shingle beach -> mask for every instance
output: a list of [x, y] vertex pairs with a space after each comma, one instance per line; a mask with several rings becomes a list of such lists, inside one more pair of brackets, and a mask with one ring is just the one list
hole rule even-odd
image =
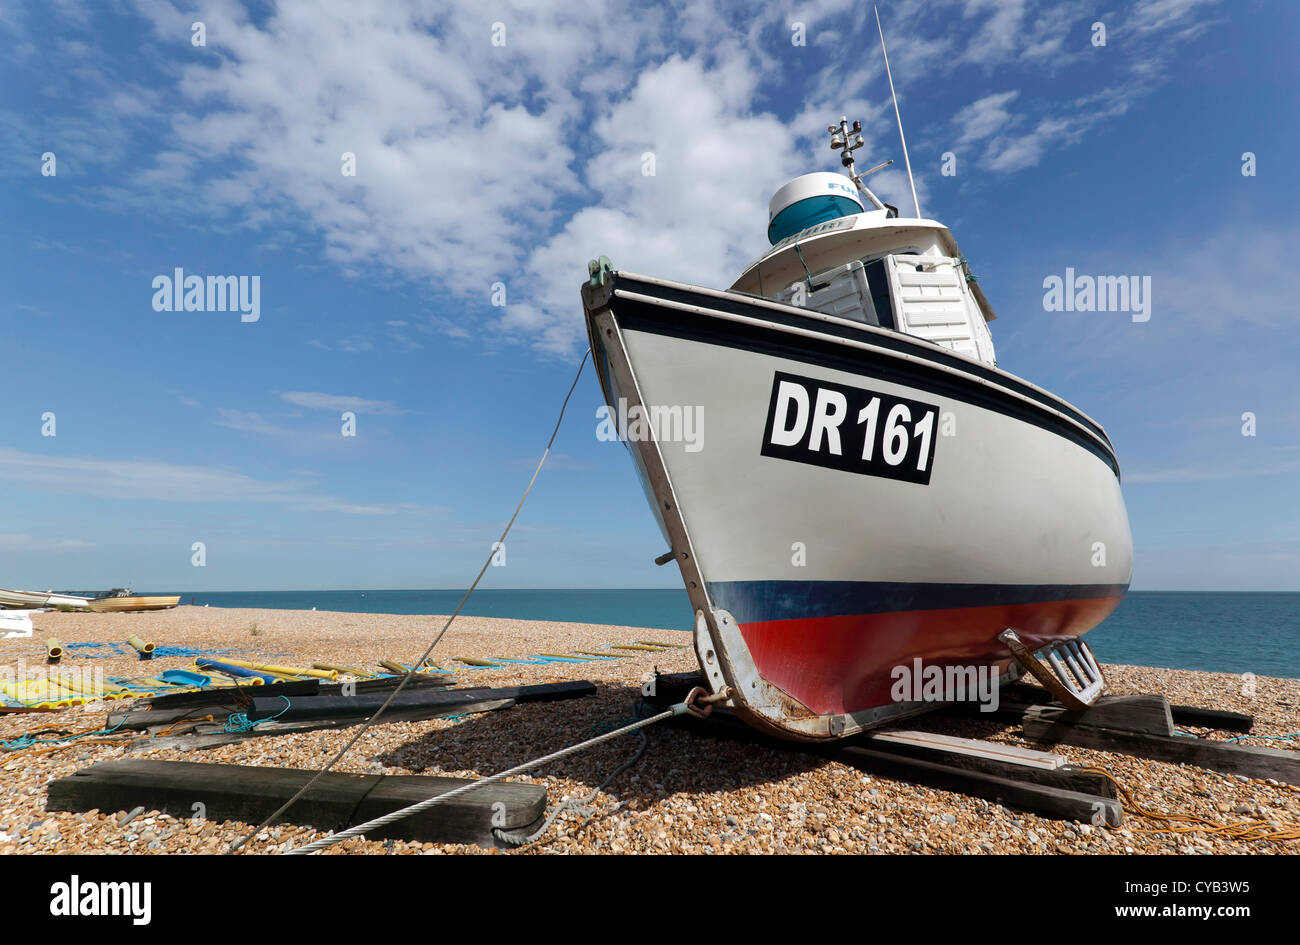
[[[865, 775], [852, 767], [804, 753], [708, 738], [677, 728], [654, 727], [643, 757], [595, 798], [587, 813], [567, 812], [526, 853], [1283, 853], [1300, 851], [1300, 841], [1240, 841], [1205, 831], [1175, 834], [1127, 811], [1122, 829], [1049, 820], [969, 797]], [[657, 653], [624, 649], [625, 659], [460, 670], [461, 685], [498, 686], [586, 679], [597, 685], [597, 695], [570, 701], [522, 704], [508, 710], [454, 719], [375, 725], [335, 769], [348, 772], [485, 776], [578, 741], [631, 716], [652, 671], [681, 672], [696, 668], [694, 652], [687, 648]], [[318, 661], [376, 669], [377, 659], [414, 662], [441, 627], [446, 617], [187, 607], [144, 614], [47, 613], [35, 615], [35, 637], [0, 641], [0, 664], [43, 666], [45, 637], [71, 642], [121, 642], [134, 633], [161, 645], [244, 651], [243, 658], [296, 665]], [[46, 784], [96, 762], [128, 757], [120, 745], [77, 743], [59, 751], [1, 753], [3, 798], [0, 802], [0, 853], [219, 853], [252, 825], [181, 819], [147, 811], [124, 824], [121, 812], [46, 812]], [[1071, 763], [1106, 768], [1143, 806], [1165, 813], [1192, 813], [1222, 824], [1300, 821], [1300, 788], [1061, 745]], [[1255, 736], [1300, 732], [1300, 680], [1257, 677], [1252, 697], [1239, 675], [1107, 665], [1111, 693], [1163, 692], [1175, 703], [1252, 713]], [[610, 644], [648, 640], [688, 643], [687, 634], [625, 627], [461, 616], [435, 650], [434, 662], [450, 668], [452, 657], [519, 657], [540, 652], [603, 651]], [[260, 738], [201, 751], [162, 749], [130, 757], [300, 768], [318, 768], [357, 731], [352, 728]], [[519, 779], [547, 786], [550, 804], [588, 795], [637, 749], [637, 738], [626, 736]], [[104, 725], [105, 714], [76, 707], [56, 712], [0, 715], [0, 739], [49, 728], [84, 730]], [[1010, 723], [922, 716], [907, 727], [1030, 746]], [[354, 838], [330, 848], [329, 853], [510, 853], [480, 847]], [[110, 677], [194, 668], [191, 657], [164, 657], [145, 664], [126, 656], [92, 659], [66, 655], [64, 666], [101, 668]], [[281, 824], [263, 831], [245, 847], [249, 853], [278, 853], [326, 835], [323, 831]], [[1297, 741], [1254, 739], [1248, 744], [1294, 750]], [[1226, 739], [1231, 733], [1190, 730], [1190, 734]]]

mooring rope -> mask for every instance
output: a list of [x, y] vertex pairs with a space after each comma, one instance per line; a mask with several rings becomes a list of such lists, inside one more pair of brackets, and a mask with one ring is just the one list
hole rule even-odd
[[227, 854], [235, 853], [264, 828], [273, 822], [309, 790], [320, 778], [338, 763], [383, 713], [412, 678], [428, 660], [433, 651], [461, 611], [487, 571], [510, 531], [539, 475], [558, 434], [567, 406], [591, 354], [589, 347], [584, 355], [562, 404], [551, 436], [532, 476], [513, 513], [487, 559], [455, 609], [422, 656], [408, 671], [373, 715], [365, 721], [337, 754], [318, 771], [287, 801], [251, 831], [228, 848]]
[[568, 811], [574, 811], [583, 816], [582, 827], [596, 815], [590, 806], [601, 793], [620, 775], [636, 764], [642, 757], [648, 745], [648, 739], [645, 732], [642, 728], [636, 732], [639, 742], [632, 756], [612, 770], [606, 778], [587, 796], [579, 799], [573, 798], [559, 802], [537, 829], [527, 834], [494, 828], [493, 835], [502, 842], [508, 845], [520, 848], [533, 844], [545, 835], [560, 815]]
[[1165, 833], [1174, 834], [1203, 833], [1237, 840], [1280, 841], [1290, 841], [1300, 839], [1300, 824], [1279, 819], [1273, 822], [1259, 821], [1251, 823], [1223, 824], [1197, 814], [1185, 813], [1164, 813], [1144, 808], [1124, 786], [1107, 770], [1095, 767], [1086, 767], [1079, 770], [1101, 775], [1110, 781], [1124, 800], [1126, 811], [1140, 817], [1167, 824], [1184, 824], [1188, 826], [1165, 826], [1154, 828], [1127, 828], [1138, 833]]
[[449, 791], [299, 847], [286, 851], [281, 855], [306, 855], [321, 850], [355, 836], [359, 836], [458, 797], [483, 786], [494, 783], [566, 757], [656, 723], [694, 711], [690, 702], [684, 701], [665, 711], [529, 761], [486, 778], [471, 781]]

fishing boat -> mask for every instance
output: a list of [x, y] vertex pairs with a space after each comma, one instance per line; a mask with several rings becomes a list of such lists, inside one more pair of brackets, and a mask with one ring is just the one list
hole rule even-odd
[[180, 596], [139, 596], [131, 595], [128, 589], [116, 589], [111, 595], [88, 601], [88, 606], [93, 612], [102, 613], [133, 612], [168, 609], [179, 605]]
[[40, 608], [44, 607], [51, 594], [47, 593], [0, 589], [0, 607], [25, 609]]
[[845, 172], [804, 174], [777, 190], [769, 206], [768, 249], [723, 291], [615, 269], [604, 256], [591, 263], [582, 296], [593, 357], [608, 409], [631, 455], [669, 550], [658, 561], [676, 560], [695, 611], [694, 646], [708, 685], [734, 713], [767, 732], [802, 741], [838, 738], [970, 697], [976, 680], [987, 676], [994, 689], [1030, 671], [1073, 705], [1087, 705], [1104, 687], [1104, 678], [1081, 637], [1115, 610], [1132, 580], [1132, 544], [1115, 451], [1102, 426], [1068, 402], [998, 366], [989, 324], [996, 316], [947, 226], [922, 216], [912, 184], [914, 216], [902, 216], [870, 190], [853, 165], [862, 127], [843, 118], [827, 129]]
[[86, 598], [50, 592], [35, 592], [0, 589], [0, 607], [28, 609], [50, 607], [85, 607], [89, 603]]

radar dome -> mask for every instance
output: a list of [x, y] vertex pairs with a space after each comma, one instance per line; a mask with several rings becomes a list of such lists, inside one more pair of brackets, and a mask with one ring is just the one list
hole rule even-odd
[[770, 201], [768, 235], [770, 243], [774, 245], [787, 237], [817, 224], [842, 217], [860, 213], [865, 209], [852, 182], [845, 175], [829, 172], [818, 172], [797, 177], [780, 188]]

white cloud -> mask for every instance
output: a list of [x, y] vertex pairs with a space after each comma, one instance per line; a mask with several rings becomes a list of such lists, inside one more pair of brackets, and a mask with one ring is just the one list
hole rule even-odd
[[408, 412], [390, 401], [375, 401], [347, 395], [335, 395], [323, 393], [290, 391], [281, 393], [281, 398], [294, 405], [311, 409], [322, 409], [334, 411], [351, 411], [376, 415], [400, 415]]
[[[737, 49], [709, 68], [694, 60], [677, 57], [642, 73], [634, 89], [591, 129], [598, 150], [585, 169], [585, 177], [599, 195], [592, 205], [577, 212], [557, 235], [535, 250], [525, 267], [538, 292], [534, 303], [511, 306], [503, 320], [510, 328], [524, 328], [539, 335], [544, 348], [566, 351], [582, 330], [573, 315], [582, 271], [573, 262], [607, 254], [616, 266], [710, 286], [726, 287], [747, 261], [764, 248], [768, 200], [776, 185], [804, 171], [791, 134], [777, 117], [751, 110], [758, 77], [744, 54]], [[645, 154], [653, 155], [654, 176], [644, 175]]]
[[84, 540], [76, 539], [58, 539], [41, 536], [35, 537], [25, 534], [0, 534], [0, 552], [61, 552], [92, 547], [92, 543]]
[[[0, 135], [20, 154], [51, 137], [76, 162], [120, 162], [122, 183], [93, 190], [99, 199], [138, 209], [142, 199], [203, 210], [222, 224], [283, 234], [305, 219], [324, 241], [327, 262], [346, 276], [373, 278], [379, 269], [436, 297], [444, 313], [375, 321], [331, 345], [342, 352], [421, 349], [417, 333], [483, 338], [479, 318], [488, 317], [499, 334], [569, 354], [582, 335], [576, 293], [586, 259], [604, 251], [621, 266], [722, 286], [763, 247], [766, 200], [786, 178], [829, 164], [823, 135], [827, 117], [850, 112], [867, 126], [865, 159], [899, 158], [870, 7], [845, 0], [813, 0], [790, 9], [739, 10], [726, 2], [676, 3], [662, 10], [619, 0], [580, 0], [547, 8], [517, 0], [484, 8], [474, 0], [325, 5], [288, 0], [256, 18], [231, 0], [205, 2], [208, 48], [196, 52], [187, 45], [193, 12], [167, 0], [135, 0], [161, 48], [182, 48], [174, 91], [121, 81], [119, 64], [92, 43], [70, 38], [57, 46], [61, 67], [48, 70], [59, 89], [103, 89], [56, 113], [59, 128], [29, 129], [0, 110]], [[1064, 102], [1034, 96], [1026, 81], [1093, 55], [1086, 27], [1094, 13], [1060, 3], [1019, 0], [898, 1], [882, 11], [905, 121], [910, 91], [970, 69], [1019, 70], [1018, 90], [983, 96], [959, 111], [952, 123], [960, 145], [984, 144], [976, 165], [1003, 173], [1032, 167], [1162, 80], [1166, 50], [1190, 35], [1207, 0], [1148, 0], [1111, 31], [1135, 38], [1103, 50], [1119, 79], [1108, 94]], [[146, 168], [132, 167], [122, 157], [162, 114], [164, 147]], [[900, 162], [871, 181], [882, 197], [903, 208], [911, 204]], [[483, 305], [491, 283], [504, 278], [511, 292], [504, 314]], [[809, 47], [789, 47], [789, 23], [798, 18], [809, 27]], [[640, 177], [640, 154], [655, 152], [657, 176]], [[769, 114], [756, 104], [767, 96], [794, 116]], [[506, 46], [492, 46], [492, 22], [506, 25]], [[343, 152], [356, 156], [356, 177], [341, 175]], [[926, 207], [924, 175], [916, 182]]]
[[282, 504], [300, 510], [376, 515], [415, 511], [421, 507], [403, 503], [358, 503], [314, 492], [315, 482], [306, 479], [278, 481], [260, 480], [228, 468], [171, 463], [164, 461], [45, 456], [0, 447], [0, 483], [32, 491], [126, 501], [153, 501], [195, 503], [222, 503], [245, 502]]
[[1005, 106], [1016, 99], [1020, 93], [1018, 89], [1006, 92], [992, 94], [979, 99], [959, 111], [952, 121], [960, 133], [955, 145], [959, 146], [982, 140], [999, 131], [1010, 121], [1011, 117]]

